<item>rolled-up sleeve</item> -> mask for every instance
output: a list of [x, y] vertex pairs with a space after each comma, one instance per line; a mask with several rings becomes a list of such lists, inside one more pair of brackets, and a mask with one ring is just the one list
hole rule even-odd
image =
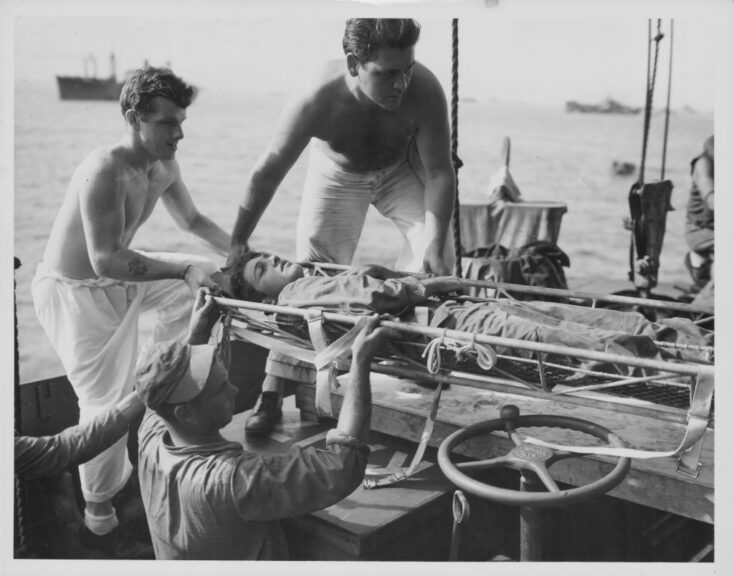
[[353, 435], [347, 434], [336, 428], [327, 431], [326, 442], [327, 447], [332, 445], [339, 444], [365, 450], [367, 451], [367, 456], [369, 453], [369, 447]]
[[306, 514], [325, 508], [343, 499], [356, 489], [363, 479], [370, 448], [355, 438], [335, 430], [328, 432], [326, 449], [293, 446], [286, 454], [269, 455], [243, 454], [233, 474], [231, 488], [237, 510], [245, 521], [268, 521]]

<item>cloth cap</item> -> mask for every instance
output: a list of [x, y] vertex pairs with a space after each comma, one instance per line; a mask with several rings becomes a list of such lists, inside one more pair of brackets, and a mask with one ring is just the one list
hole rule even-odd
[[216, 352], [216, 346], [200, 345], [191, 346], [175, 342], [152, 346], [139, 359], [137, 374], [137, 391], [146, 406], [154, 410], [165, 404], [177, 404], [193, 399], [201, 393], [207, 382]]

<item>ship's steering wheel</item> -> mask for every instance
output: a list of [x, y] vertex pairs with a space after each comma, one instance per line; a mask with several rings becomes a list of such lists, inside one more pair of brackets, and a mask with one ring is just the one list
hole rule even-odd
[[[548, 467], [560, 460], [582, 456], [574, 453], [554, 450], [541, 446], [525, 443], [515, 430], [518, 427], [551, 427], [568, 429], [588, 434], [603, 440], [613, 447], [623, 448], [624, 444], [618, 436], [602, 426], [576, 418], [552, 415], [536, 415], [520, 416], [518, 407], [509, 404], [501, 409], [500, 418], [475, 424], [454, 432], [443, 441], [438, 450], [438, 462], [442, 471], [451, 482], [465, 491], [484, 499], [511, 505], [537, 507], [548, 507], [574, 504], [592, 499], [609, 491], [623, 480], [630, 468], [630, 458], [620, 457], [611, 471], [606, 475], [588, 484], [565, 490], [560, 489], [548, 471]], [[504, 429], [515, 445], [508, 454], [490, 459], [453, 464], [450, 459], [451, 452], [462, 442], [479, 435]], [[464, 472], [489, 469], [500, 467], [511, 468], [535, 474], [548, 491], [543, 492], [512, 490], [490, 485], [472, 478]]]

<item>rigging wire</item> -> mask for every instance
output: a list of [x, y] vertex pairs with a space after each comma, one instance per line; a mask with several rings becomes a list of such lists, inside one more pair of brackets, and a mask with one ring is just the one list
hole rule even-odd
[[667, 150], [668, 136], [670, 113], [671, 88], [672, 84], [673, 45], [673, 21], [671, 18], [670, 23], [669, 59], [668, 76], [668, 81], [666, 107], [665, 121], [664, 128], [663, 146], [661, 168], [661, 174], [660, 179], [665, 180], [665, 174]]
[[452, 162], [455, 174], [456, 190], [454, 199], [453, 220], [453, 231], [455, 251], [455, 276], [460, 278], [463, 276], [461, 259], [462, 255], [460, 229], [459, 179], [458, 174], [459, 170], [463, 164], [462, 160], [458, 157], [458, 61], [458, 18], [452, 19], [452, 88], [451, 111], [451, 150]]
[[[657, 19], [657, 33], [653, 39], [652, 34], [652, 20], [648, 20], [648, 60], [646, 86], [646, 99], [643, 138], [643, 145], [638, 182], [641, 186], [644, 182], [644, 176], [648, 142], [652, 112], [652, 106], [658, 62], [660, 41], [665, 37], [661, 30], [661, 20]], [[652, 42], [654, 39], [655, 45], [654, 55], [651, 72], [651, 62]]]
[[[636, 238], [636, 231], [639, 221], [642, 217], [639, 212], [641, 208], [638, 193], [645, 186], [645, 168], [653, 104], [653, 100], [659, 55], [660, 43], [665, 36], [662, 31], [661, 19], [657, 19], [657, 32], [653, 38], [652, 33], [652, 19], [648, 19], [648, 38], [645, 106], [642, 150], [638, 180], [633, 185], [629, 196], [630, 200], [631, 220], [632, 226], [631, 230], [629, 254], [629, 269], [628, 276], [631, 281], [635, 281], [635, 253], [637, 248], [639, 258], [641, 250], [647, 253], [647, 246], [641, 249], [638, 245], [639, 238]], [[653, 40], [655, 44], [654, 55], [652, 48]], [[665, 142], [663, 148], [667, 148]]]

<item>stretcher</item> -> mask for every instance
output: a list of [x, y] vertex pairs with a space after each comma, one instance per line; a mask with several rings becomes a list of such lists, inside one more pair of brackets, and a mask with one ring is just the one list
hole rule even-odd
[[[638, 358], [604, 352], [434, 328], [385, 317], [379, 323], [399, 334], [384, 356], [377, 358], [372, 367], [374, 372], [442, 385], [436, 386], [417, 454], [412, 465], [386, 479], [377, 480], [388, 484], [410, 475], [417, 465], [430, 436], [443, 385], [451, 384], [575, 403], [623, 413], [640, 413], [685, 424], [685, 431], [677, 447], [663, 451], [646, 449], [644, 445], [634, 448], [607, 448], [595, 445], [562, 446], [539, 438], [529, 438], [530, 443], [582, 453], [639, 458], [676, 458], [678, 473], [696, 477], [701, 471], [700, 455], [705, 431], [713, 425], [713, 397], [714, 383], [713, 346], [696, 347], [700, 361], [666, 361], [648, 358]], [[319, 310], [309, 310], [220, 298], [216, 302], [227, 311], [221, 334], [248, 341], [314, 365], [316, 372], [316, 410], [321, 415], [332, 415], [331, 392], [338, 386], [337, 375], [348, 369], [351, 343], [366, 317]], [[563, 296], [577, 301], [587, 299], [594, 305], [608, 303], [673, 309], [674, 313], [696, 314], [708, 322], [712, 321], [714, 311], [683, 304], [509, 285], [513, 291], [524, 290], [532, 294]], [[625, 373], [598, 372], [569, 364], [560, 364], [546, 359], [564, 357], [630, 367]], [[507, 285], [478, 281], [466, 281], [499, 291], [509, 289]], [[308, 327], [307, 334], [294, 332], [296, 322]], [[517, 354], [497, 354], [496, 349], [511, 350]]]

